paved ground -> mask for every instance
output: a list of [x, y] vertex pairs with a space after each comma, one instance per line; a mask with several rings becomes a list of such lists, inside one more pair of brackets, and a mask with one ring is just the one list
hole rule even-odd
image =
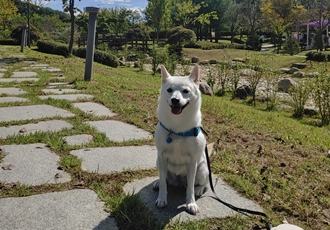
[[[25, 197], [0, 198], [0, 229], [117, 229], [115, 220], [109, 213], [104, 210], [105, 204], [101, 202], [94, 191], [86, 189], [79, 190], [57, 191]], [[29, 93], [17, 87], [2, 87], [1, 82], [10, 82], [39, 81], [38, 74], [32, 70], [38, 68], [50, 72], [55, 72], [54, 77], [64, 79], [60, 69], [54, 68], [46, 64], [29, 61], [25, 61], [29, 66], [23, 69], [27, 71], [16, 71], [9, 78], [0, 76], [0, 122], [0, 141], [10, 136], [28, 135], [32, 133], [50, 131], [55, 133], [65, 129], [70, 130], [74, 127], [64, 119], [75, 117], [75, 114], [67, 110], [44, 104], [26, 105], [26, 98], [19, 96]], [[44, 142], [20, 145], [13, 144], [0, 146], [4, 158], [0, 164], [0, 181], [6, 184], [20, 184], [33, 186], [66, 182], [71, 180], [71, 176], [59, 167], [59, 158]], [[108, 139], [114, 142], [130, 141], [136, 139], [152, 139], [152, 134], [133, 125], [113, 120], [115, 113], [105, 106], [91, 101], [95, 97], [71, 88], [71, 84], [64, 82], [48, 83], [42, 91], [42, 96], [36, 96], [43, 100], [50, 98], [70, 101], [74, 107], [87, 114], [91, 115], [96, 118], [85, 123], [105, 134]], [[156, 160], [156, 146], [122, 146], [124, 147], [82, 148], [69, 153], [82, 159], [82, 169], [91, 172], [105, 174], [120, 172], [127, 169], [134, 170], [155, 168]], [[169, 188], [169, 206], [164, 209], [157, 209], [154, 204], [157, 194], [151, 187], [151, 183], [158, 178], [151, 177], [129, 183], [123, 187], [126, 194], [137, 193], [160, 221], [167, 222], [173, 219], [185, 221], [213, 217], [225, 217], [236, 213], [210, 198], [208, 194], [197, 200], [202, 211], [196, 216], [192, 216], [186, 213], [183, 207], [185, 198], [183, 188]], [[243, 207], [261, 211], [261, 207], [249, 200], [240, 196], [231, 188], [220, 180], [216, 188], [219, 194], [224, 200]], [[80, 146], [93, 140], [93, 136], [82, 133], [77, 135], [67, 136], [62, 141], [67, 144]], [[5, 73], [13, 65], [0, 58], [0, 72]], [[12, 57], [25, 58], [20, 54], [11, 54]], [[8, 103], [16, 102], [14, 106]], [[84, 102], [78, 102], [83, 98]], [[101, 116], [102, 120], [98, 120]]]

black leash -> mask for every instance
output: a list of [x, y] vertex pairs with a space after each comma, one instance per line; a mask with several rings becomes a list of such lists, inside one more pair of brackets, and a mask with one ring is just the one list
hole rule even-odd
[[[245, 215], [249, 214], [256, 215], [264, 217], [268, 220], [268, 223], [266, 225], [267, 230], [269, 230], [273, 227], [272, 226], [267, 215], [265, 213], [257, 211], [241, 208], [235, 206], [224, 201], [219, 198], [215, 191], [213, 184], [211, 169], [211, 166], [208, 152], [207, 145], [206, 145], [205, 149], [205, 153], [207, 161], [207, 164], [209, 172], [209, 180], [211, 191], [213, 192], [213, 196], [210, 196], [214, 199], [228, 207], [237, 212]], [[207, 134], [203, 128], [202, 127], [202, 131], [207, 137]]]

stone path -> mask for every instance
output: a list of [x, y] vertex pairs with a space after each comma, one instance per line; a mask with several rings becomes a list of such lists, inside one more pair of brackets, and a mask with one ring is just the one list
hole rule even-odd
[[[128, 141], [153, 138], [152, 134], [135, 126], [114, 120], [116, 115], [111, 109], [92, 101], [95, 97], [72, 88], [71, 84], [64, 82], [48, 83], [41, 92], [45, 95], [35, 97], [41, 99], [41, 104], [27, 105], [28, 99], [24, 96], [29, 93], [21, 89], [18, 83], [16, 87], [5, 87], [0, 85], [0, 141], [11, 136], [29, 135], [36, 132], [58, 132], [64, 129], [70, 130], [75, 128], [68, 120], [77, 115], [73, 112], [42, 103], [42, 101], [50, 98], [70, 101], [74, 108], [93, 117], [93, 121], [84, 122], [106, 136], [111, 142], [124, 142]], [[23, 197], [16, 197], [0, 198], [0, 229], [117, 229], [116, 222], [112, 216], [104, 210], [105, 206], [94, 191], [87, 189], [57, 191]], [[44, 143], [31, 143], [29, 144], [13, 144], [0, 146], [3, 158], [0, 164], [0, 182], [10, 185], [18, 183], [33, 186], [70, 182], [71, 175], [58, 168], [60, 157], [55, 153]], [[195, 216], [188, 215], [184, 209], [185, 193], [184, 188], [169, 188], [168, 200], [170, 205], [164, 209], [158, 209], [153, 205], [158, 193], [153, 190], [151, 185], [157, 178], [149, 177], [126, 184], [123, 189], [126, 194], [138, 193], [140, 198], [159, 220], [166, 223], [172, 220], [188, 221], [212, 217], [220, 218], [237, 214], [231, 210], [210, 198], [208, 193], [197, 201], [202, 212]], [[69, 152], [82, 160], [82, 169], [88, 172], [107, 174], [121, 172], [125, 170], [154, 169], [156, 164], [156, 146], [144, 146], [105, 147], [101, 148], [82, 148]], [[55, 72], [54, 78], [58, 78], [61, 70], [46, 64], [29, 61], [24, 62], [28, 67], [23, 68], [24, 71], [13, 72], [10, 77], [3, 77], [12, 64], [8, 59], [0, 59], [1, 69], [0, 82], [11, 82], [38, 81], [38, 74], [32, 70], [38, 68], [51, 73]], [[239, 195], [230, 187], [220, 180], [216, 188], [217, 192], [224, 200], [241, 207], [262, 211], [261, 207], [249, 200]], [[83, 133], [65, 137], [62, 142], [69, 145], [81, 146], [93, 141], [93, 136]], [[12, 57], [25, 58], [20, 54], [11, 54]], [[65, 78], [61, 73], [60, 78]]]

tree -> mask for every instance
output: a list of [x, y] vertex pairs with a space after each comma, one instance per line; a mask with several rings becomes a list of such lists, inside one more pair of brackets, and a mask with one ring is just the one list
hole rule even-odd
[[166, 8], [168, 4], [168, 0], [148, 0], [148, 4], [145, 10], [144, 9], [144, 13], [146, 17], [147, 23], [154, 28], [156, 35], [157, 44], [159, 41], [159, 35], [161, 28], [164, 23], [164, 16], [166, 12]]
[[167, 41], [170, 45], [169, 50], [170, 48], [170, 53], [175, 53], [181, 56], [182, 46], [186, 44], [195, 40], [196, 38], [194, 31], [185, 28], [181, 26], [179, 26], [171, 29], [168, 33], [168, 41]]
[[247, 45], [250, 45], [254, 51], [257, 47], [256, 46], [256, 33], [262, 26], [260, 19], [261, 19], [261, 15], [260, 6], [261, 0], [244, 0], [242, 6], [242, 13], [244, 16], [242, 22], [242, 26], [248, 29], [248, 40]]
[[231, 41], [232, 44], [234, 41], [234, 36], [236, 35], [237, 31], [239, 28], [240, 23], [242, 19], [242, 10], [241, 12], [242, 3], [237, 2], [236, 0], [232, 0], [229, 5], [227, 11], [225, 12], [225, 16], [227, 20], [230, 27]]
[[305, 7], [295, 5], [295, 0], [266, 0], [261, 4], [262, 18], [265, 24], [273, 31], [276, 36], [279, 43], [277, 47], [277, 53], [279, 53], [281, 47], [282, 35], [286, 32], [288, 36], [286, 37], [291, 37], [291, 32], [290, 30], [297, 20], [303, 16], [300, 16], [306, 13]]
[[2, 24], [3, 28], [3, 30], [6, 30], [6, 27], [9, 21], [13, 18], [18, 15], [18, 9], [15, 5], [13, 0], [0, 0], [0, 20]]
[[317, 47], [316, 48], [321, 51], [323, 50], [323, 45], [322, 34], [323, 32], [329, 24], [330, 16], [330, 0], [303, 0], [302, 3], [308, 11], [308, 14], [310, 21], [316, 21], [318, 25], [317, 28], [318, 32], [316, 37], [317, 41], [317, 43], [316, 41]]

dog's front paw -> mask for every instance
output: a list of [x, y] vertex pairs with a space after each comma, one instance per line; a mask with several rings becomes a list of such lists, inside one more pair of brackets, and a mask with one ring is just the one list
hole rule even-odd
[[195, 203], [191, 203], [187, 204], [187, 211], [191, 214], [195, 215], [200, 212], [198, 205]]
[[166, 206], [167, 206], [167, 198], [163, 199], [162, 200], [159, 196], [155, 203], [158, 208], [162, 208]]

